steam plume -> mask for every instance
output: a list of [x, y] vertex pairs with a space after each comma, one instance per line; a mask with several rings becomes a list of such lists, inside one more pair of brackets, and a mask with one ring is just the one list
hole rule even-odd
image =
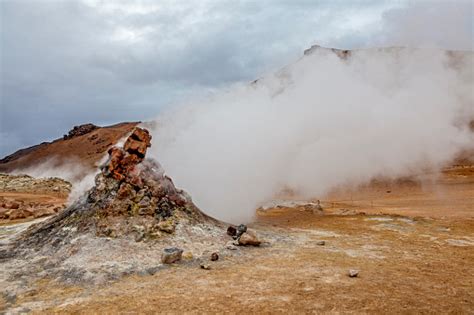
[[321, 196], [334, 187], [343, 184], [358, 184], [379, 176], [397, 177], [415, 173], [424, 167], [438, 168], [450, 161], [461, 149], [473, 146], [474, 140], [465, 123], [474, 116], [473, 75], [473, 55], [469, 53], [451, 53], [427, 49], [394, 49], [353, 51], [348, 58], [340, 58], [330, 50], [317, 48], [310, 54], [275, 74], [269, 75], [253, 84], [236, 85], [226, 91], [217, 93], [206, 99], [188, 104], [158, 117], [151, 154], [159, 160], [178, 186], [186, 189], [201, 208], [209, 214], [228, 221], [247, 221], [251, 219], [257, 206], [273, 197], [283, 189], [290, 188], [305, 198]]

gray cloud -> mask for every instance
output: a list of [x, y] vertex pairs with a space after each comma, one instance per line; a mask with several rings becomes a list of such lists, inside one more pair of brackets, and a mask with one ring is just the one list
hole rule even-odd
[[348, 48], [376, 45], [417, 45], [420, 37], [443, 48], [466, 49], [472, 41], [472, 5], [469, 1], [412, 3], [387, 1], [162, 1], [7, 1], [0, 1], [1, 39], [1, 95], [0, 155], [4, 155], [16, 149], [60, 136], [73, 125], [86, 122], [105, 124], [121, 121], [142, 120], [155, 115], [164, 107], [195, 95], [220, 88], [234, 82], [249, 81], [296, 59], [304, 49], [315, 43]]

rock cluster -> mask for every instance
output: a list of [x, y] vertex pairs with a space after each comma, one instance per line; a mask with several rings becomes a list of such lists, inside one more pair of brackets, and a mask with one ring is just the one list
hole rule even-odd
[[93, 124], [89, 123], [87, 124], [80, 125], [78, 126], [74, 126], [73, 129], [70, 130], [67, 135], [64, 135], [63, 138], [65, 140], [80, 136], [91, 132], [99, 128], [99, 127]]
[[46, 203], [34, 202], [26, 202], [21, 200], [15, 201], [10, 201], [4, 198], [0, 198], [0, 220], [14, 220], [34, 218], [38, 218], [53, 215], [59, 212], [64, 209], [65, 205], [64, 204], [60, 205]]
[[136, 166], [143, 161], [146, 154], [147, 148], [151, 146], [151, 137], [146, 129], [136, 128], [133, 132], [127, 139], [123, 147], [124, 148], [113, 147], [109, 149], [109, 161], [103, 169], [105, 175], [109, 175], [116, 179], [121, 181], [126, 179], [126, 181], [136, 185], [140, 185], [140, 182], [132, 182], [140, 180]]
[[[189, 214], [194, 211], [189, 208], [190, 202], [189, 198], [183, 191], [176, 188], [170, 178], [165, 175], [160, 165], [156, 162], [145, 158], [147, 148], [151, 146], [151, 137], [146, 129], [136, 128], [125, 142], [123, 148], [113, 147], [109, 150], [109, 159], [102, 168], [102, 172], [96, 177], [96, 185], [89, 194], [89, 202], [100, 204], [96, 211], [99, 218], [97, 223], [97, 235], [116, 236], [124, 234], [137, 233], [145, 235], [136, 239], [161, 236], [162, 232], [170, 234], [174, 232], [177, 222], [175, 215], [181, 211]], [[128, 217], [127, 224], [117, 224], [117, 217]]]
[[261, 243], [255, 231], [248, 229], [246, 225], [241, 224], [237, 227], [230, 225], [227, 230], [227, 234], [233, 238], [236, 242], [227, 245], [227, 248], [233, 250], [233, 245], [248, 246], [246, 245], [259, 246]]
[[58, 195], [62, 195], [66, 196], [70, 193], [72, 186], [70, 183], [62, 179], [56, 177], [44, 178], [35, 178], [31, 176], [27, 175], [21, 175], [1, 174], [0, 172], [0, 192], [17, 192], [34, 193]]
[[[43, 217], [55, 214], [65, 208], [66, 199], [71, 190], [71, 183], [58, 178], [36, 178], [26, 175], [14, 175], [0, 174], [0, 203], [0, 220], [10, 220], [29, 219]], [[40, 195], [41, 197], [40, 201], [32, 201], [31, 196]]]

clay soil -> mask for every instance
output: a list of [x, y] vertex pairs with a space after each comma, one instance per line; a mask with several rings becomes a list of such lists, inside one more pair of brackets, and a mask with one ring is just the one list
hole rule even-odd
[[[465, 167], [461, 169], [448, 170], [429, 185], [421, 185], [408, 181], [376, 183], [355, 189], [335, 191], [322, 200], [327, 215], [316, 215], [298, 208], [278, 208], [259, 212], [253, 227], [258, 230], [270, 232], [278, 236], [268, 239], [269, 245], [259, 248], [240, 248], [236, 251], [226, 251], [217, 262], [209, 262], [211, 270], [200, 269], [198, 264], [186, 261], [164, 269], [153, 275], [129, 276], [108, 285], [65, 286], [43, 280], [26, 294], [18, 296], [14, 306], [23, 306], [39, 313], [107, 314], [116, 313], [138, 314], [167, 313], [309, 313], [470, 314], [474, 313], [474, 168]], [[347, 274], [350, 268], [359, 270], [359, 276], [351, 279]], [[323, 239], [326, 245], [317, 245]]]

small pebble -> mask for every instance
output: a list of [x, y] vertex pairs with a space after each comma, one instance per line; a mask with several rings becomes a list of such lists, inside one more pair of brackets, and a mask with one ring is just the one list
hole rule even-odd
[[318, 242], [317, 240], [316, 245], [323, 246], [325, 245], [325, 241], [323, 240], [319, 241]]
[[359, 270], [354, 269], [350, 269], [348, 273], [348, 276], [351, 277], [357, 277], [359, 273]]
[[201, 269], [210, 270], [211, 269], [209, 265], [204, 263], [201, 263], [200, 266]]
[[238, 249], [235, 245], [231, 244], [227, 244], [226, 247], [226, 249], [231, 250], [236, 250]]
[[211, 255], [211, 261], [217, 261], [219, 258], [219, 256], [217, 252], [213, 252]]

